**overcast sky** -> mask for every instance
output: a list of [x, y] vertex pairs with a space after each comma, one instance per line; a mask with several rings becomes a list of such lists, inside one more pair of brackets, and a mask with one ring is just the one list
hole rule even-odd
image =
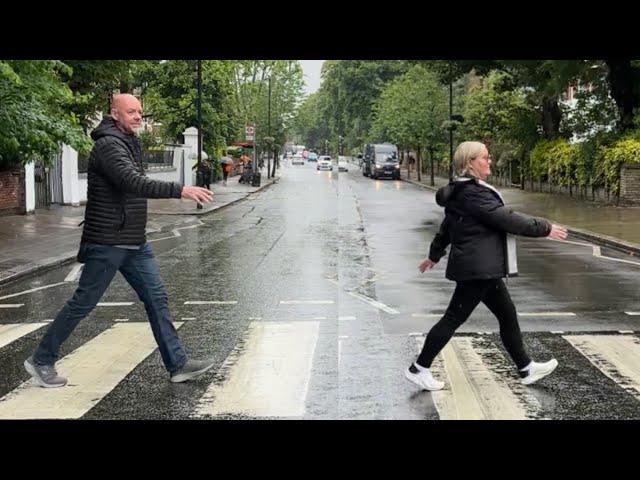
[[313, 93], [318, 90], [321, 81], [320, 76], [321, 68], [324, 60], [299, 60], [303, 70], [305, 83], [305, 88], [304, 90], [305, 94], [309, 94]]

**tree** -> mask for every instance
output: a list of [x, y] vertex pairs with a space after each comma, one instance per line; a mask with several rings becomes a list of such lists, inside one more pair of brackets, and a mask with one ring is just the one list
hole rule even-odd
[[371, 130], [371, 136], [381, 140], [388, 139], [400, 145], [416, 150], [418, 157], [418, 170], [419, 180], [422, 169], [422, 148], [430, 152], [431, 168], [431, 180], [433, 185], [433, 173], [434, 155], [437, 150], [443, 147], [445, 139], [445, 132], [443, 125], [448, 117], [447, 96], [445, 89], [434, 72], [427, 70], [420, 65], [415, 65], [407, 72], [391, 81], [382, 92], [374, 107], [375, 117]]
[[0, 166], [5, 167], [27, 163], [35, 159], [48, 164], [52, 155], [58, 151], [60, 142], [66, 143], [83, 152], [89, 151], [91, 142], [83, 131], [77, 117], [70, 109], [73, 102], [73, 94], [63, 79], [71, 74], [70, 68], [62, 62], [54, 60], [37, 61], [17, 60], [15, 61], [0, 61]]

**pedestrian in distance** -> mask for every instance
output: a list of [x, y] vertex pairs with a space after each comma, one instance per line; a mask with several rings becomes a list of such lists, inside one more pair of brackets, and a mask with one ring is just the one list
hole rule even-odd
[[418, 359], [405, 372], [405, 377], [422, 388], [431, 391], [443, 389], [444, 383], [434, 378], [430, 369], [437, 354], [444, 348], [455, 332], [468, 318], [479, 303], [483, 302], [498, 319], [501, 339], [516, 367], [522, 384], [529, 385], [552, 373], [558, 364], [555, 358], [543, 363], [533, 362], [525, 351], [514, 305], [502, 278], [517, 275], [515, 235], [531, 237], [544, 237], [561, 240], [567, 238], [567, 230], [544, 219], [533, 217], [513, 211], [506, 206], [500, 193], [485, 181], [490, 173], [491, 158], [485, 145], [479, 142], [463, 142], [458, 146], [454, 155], [454, 164], [460, 176], [436, 192], [436, 202], [445, 208], [445, 217], [431, 244], [428, 256], [419, 265], [419, 271], [423, 273], [434, 266], [446, 253], [446, 247], [451, 245], [446, 271], [446, 278], [457, 283], [446, 312], [428, 333]]
[[181, 198], [203, 203], [212, 201], [213, 193], [204, 188], [151, 179], [145, 176], [142, 163], [140, 143], [136, 135], [141, 126], [142, 110], [139, 100], [131, 94], [114, 95], [110, 112], [90, 135], [95, 142], [89, 158], [87, 202], [78, 259], [84, 266], [77, 289], [57, 315], [34, 352], [24, 363], [25, 369], [41, 387], [64, 387], [68, 379], [58, 375], [55, 366], [61, 346], [82, 319], [94, 309], [119, 270], [144, 304], [163, 362], [172, 382], [182, 382], [193, 379], [213, 366], [213, 360], [189, 360], [180, 343], [169, 312], [167, 294], [159, 274], [159, 269], [151, 248], [146, 241], [147, 198]]

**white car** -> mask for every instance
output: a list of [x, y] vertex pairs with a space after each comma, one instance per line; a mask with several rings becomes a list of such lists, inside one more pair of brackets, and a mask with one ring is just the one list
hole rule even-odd
[[345, 157], [344, 156], [340, 156], [338, 162], [338, 171], [341, 172], [348, 172], [348, 162], [347, 162]]
[[300, 155], [295, 155], [292, 157], [291, 164], [294, 165], [299, 164], [304, 166], [305, 162], [304, 158]]
[[317, 170], [328, 170], [332, 171], [333, 170], [333, 166], [332, 161], [330, 156], [322, 156], [318, 157], [317, 166]]

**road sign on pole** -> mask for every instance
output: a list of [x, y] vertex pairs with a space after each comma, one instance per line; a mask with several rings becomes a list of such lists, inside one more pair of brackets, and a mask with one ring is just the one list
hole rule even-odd
[[246, 125], [245, 128], [245, 135], [246, 141], [253, 141], [254, 139], [255, 130], [255, 126], [253, 125]]

